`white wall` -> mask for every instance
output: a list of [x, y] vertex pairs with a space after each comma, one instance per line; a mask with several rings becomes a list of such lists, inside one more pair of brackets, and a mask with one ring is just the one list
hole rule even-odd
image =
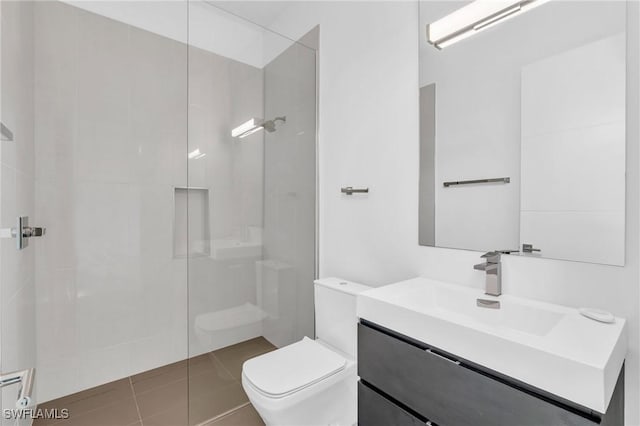
[[[419, 275], [442, 279], [465, 285], [480, 287], [485, 283], [483, 274], [472, 269], [480, 253], [418, 246], [418, 37], [424, 36], [423, 28], [418, 28], [418, 5], [413, 2], [303, 2], [294, 4], [272, 25], [273, 29], [294, 39], [320, 23], [319, 114], [320, 158], [320, 276], [335, 275], [373, 285], [381, 285]], [[640, 8], [636, 1], [629, 6], [628, 106], [626, 252], [626, 267], [618, 267], [506, 256], [504, 263], [504, 291], [508, 293], [571, 306], [595, 306], [609, 310], [629, 320], [629, 351], [627, 359], [626, 394], [627, 425], [640, 426], [638, 382], [638, 307], [640, 303], [638, 267], [639, 260], [638, 239], [639, 163], [638, 138], [638, 24]], [[340, 186], [370, 186], [369, 196], [340, 196]]]

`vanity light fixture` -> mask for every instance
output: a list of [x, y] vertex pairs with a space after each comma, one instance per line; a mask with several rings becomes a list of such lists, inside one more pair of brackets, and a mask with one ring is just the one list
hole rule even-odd
[[476, 0], [471, 3], [432, 23], [427, 25], [427, 41], [438, 49], [442, 49], [517, 15], [530, 10], [550, 0], [522, 0], [518, 1], [510, 0]]

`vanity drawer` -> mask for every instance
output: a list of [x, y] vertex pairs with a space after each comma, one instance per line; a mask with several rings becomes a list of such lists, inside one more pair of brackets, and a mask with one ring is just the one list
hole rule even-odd
[[358, 382], [358, 426], [417, 426], [419, 425], [424, 426], [426, 422], [413, 415], [387, 399], [374, 390], [361, 382]]
[[442, 426], [578, 426], [599, 424], [598, 419], [557, 404], [546, 399], [522, 390], [435, 352], [430, 352], [426, 346], [422, 347], [360, 323], [358, 329], [358, 374], [364, 381], [428, 419]]

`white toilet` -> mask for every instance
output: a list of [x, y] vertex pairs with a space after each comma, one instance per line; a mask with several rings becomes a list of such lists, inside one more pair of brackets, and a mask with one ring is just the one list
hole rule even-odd
[[370, 287], [335, 278], [328, 278], [315, 281], [316, 341], [306, 337], [297, 342], [244, 362], [242, 374], [242, 385], [251, 402], [266, 424], [270, 426], [344, 425], [349, 426], [357, 423], [357, 380], [356, 359], [357, 337], [356, 295]]

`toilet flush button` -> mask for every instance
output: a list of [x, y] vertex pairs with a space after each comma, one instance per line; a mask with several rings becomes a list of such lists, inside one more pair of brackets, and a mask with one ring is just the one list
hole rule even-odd
[[338, 285], [347, 285], [348, 283], [344, 281], [342, 281], [338, 283], [340, 284]]

